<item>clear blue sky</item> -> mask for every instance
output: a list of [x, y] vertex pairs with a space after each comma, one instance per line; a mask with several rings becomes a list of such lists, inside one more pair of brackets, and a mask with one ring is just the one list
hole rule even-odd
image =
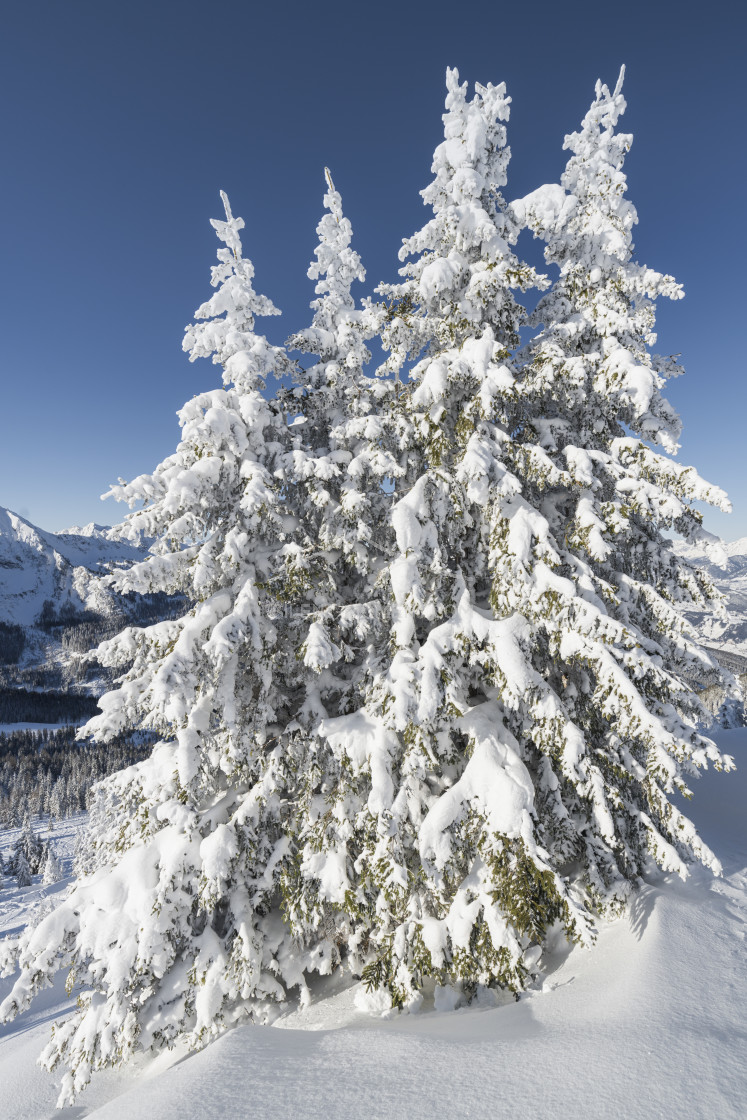
[[257, 287], [283, 309], [283, 317], [259, 323], [274, 342], [307, 323], [312, 286], [306, 275], [322, 201], [324, 164], [331, 167], [368, 273], [367, 289], [396, 275], [398, 246], [426, 217], [418, 191], [428, 183], [432, 152], [441, 137], [445, 66], [454, 64], [470, 82], [506, 81], [513, 99], [509, 199], [558, 178], [564, 166], [563, 135], [575, 129], [592, 99], [596, 77], [614, 84], [621, 63], [627, 63], [625, 128], [636, 136], [627, 164], [629, 196], [638, 208], [637, 258], [683, 282], [687, 300], [660, 308], [658, 351], [681, 353], [687, 375], [670, 385], [670, 397], [686, 423], [681, 457], [731, 493], [734, 515], [708, 515], [706, 524], [729, 539], [747, 534], [747, 489], [744, 464], [745, 388], [743, 334], [745, 230], [745, 5], [735, 4], [545, 2], [506, 5], [489, 0], [354, 3], [140, 0], [114, 5], [95, 0], [29, 0], [4, 6], [0, 58], [3, 175], [0, 187], [0, 303], [3, 335], [0, 425], [0, 502], [45, 528], [119, 520], [126, 510], [97, 498], [113, 480], [151, 470], [178, 442], [175, 412], [192, 394], [217, 383], [218, 370], [205, 360], [191, 365], [181, 351], [182, 330], [207, 294], [217, 243], [208, 218], [220, 216], [220, 188], [245, 219], [244, 250], [255, 262]]

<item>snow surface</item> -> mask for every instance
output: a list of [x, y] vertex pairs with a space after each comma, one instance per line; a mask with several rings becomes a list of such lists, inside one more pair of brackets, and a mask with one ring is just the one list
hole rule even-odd
[[[34, 1065], [54, 1020], [71, 1007], [61, 982], [16, 1022], [0, 1029], [0, 1115], [6, 1120], [45, 1120], [54, 1116], [122, 1120], [147, 1116], [165, 1120], [203, 1120], [208, 1117], [343, 1120], [386, 1118], [479, 1117], [518, 1120], [541, 1117], [646, 1120], [653, 1118], [743, 1118], [747, 1112], [747, 977], [745, 941], [747, 910], [747, 729], [718, 732], [720, 748], [735, 755], [739, 770], [729, 775], [710, 772], [697, 782], [695, 799], [687, 809], [725, 865], [722, 880], [696, 868], [686, 883], [671, 875], [652, 877], [624, 919], [603, 926], [593, 951], [558, 949], [541, 989], [527, 993], [519, 1002], [504, 1000], [442, 1013], [429, 997], [418, 1014], [375, 1019], [357, 1009], [361, 988], [340, 975], [320, 982], [308, 1007], [288, 1011], [273, 1027], [241, 1026], [196, 1055], [176, 1051], [154, 1059], [142, 1058], [129, 1070], [96, 1076], [76, 1107], [55, 1112], [56, 1079]], [[0, 930], [16, 929], [44, 896], [65, 887], [17, 889], [9, 879], [0, 893]], [[56, 849], [68, 868], [80, 817], [54, 827]], [[15, 830], [0, 835], [0, 850], [7, 855], [17, 834]], [[449, 1006], [451, 993], [436, 993], [439, 1006]]]

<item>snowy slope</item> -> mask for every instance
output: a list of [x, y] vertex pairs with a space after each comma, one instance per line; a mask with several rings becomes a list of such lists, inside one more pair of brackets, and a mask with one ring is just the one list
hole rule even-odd
[[49, 599], [58, 604], [69, 597], [76, 608], [90, 606], [101, 609], [91, 584], [93, 574], [101, 574], [109, 564], [126, 564], [142, 558], [145, 550], [119, 538], [117, 531], [92, 524], [81, 529], [77, 528], [57, 534], [41, 530], [11, 511], [0, 507], [0, 621], [30, 626], [37, 617], [45, 600]]
[[[100, 1074], [74, 1110], [54, 1113], [55, 1078], [34, 1066], [54, 1018], [70, 1005], [60, 988], [46, 994], [40, 1007], [0, 1032], [0, 1115], [6, 1120], [39, 1120], [56, 1115], [118, 1120], [149, 1116], [161, 1120], [253, 1117], [262, 1120], [353, 1120], [450, 1118], [616, 1120], [676, 1120], [736, 1120], [747, 1115], [747, 955], [744, 948], [747, 907], [747, 730], [720, 732], [719, 745], [734, 754], [741, 769], [734, 775], [710, 773], [701, 778], [689, 811], [724, 863], [723, 880], [695, 871], [688, 883], [661, 874], [649, 882], [628, 916], [603, 928], [594, 951], [559, 952], [543, 990], [529, 993], [519, 1001], [438, 1014], [427, 1002], [420, 1014], [380, 1020], [363, 1015], [355, 1008], [355, 989], [338, 980], [304, 1011], [291, 1011], [273, 1027], [241, 1026], [197, 1055], [169, 1054], [125, 1072]], [[5, 929], [23, 920], [23, 905], [3, 915]]]

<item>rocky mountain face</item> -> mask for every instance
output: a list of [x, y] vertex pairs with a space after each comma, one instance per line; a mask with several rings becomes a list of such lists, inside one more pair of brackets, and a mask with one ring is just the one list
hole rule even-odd
[[681, 541], [674, 546], [679, 554], [708, 573], [724, 597], [724, 613], [696, 610], [686, 611], [686, 615], [695, 627], [703, 643], [715, 652], [726, 667], [742, 674], [747, 668], [747, 537], [729, 543], [722, 542], [709, 546], [691, 545]]
[[147, 555], [148, 541], [133, 543], [124, 537], [121, 527], [114, 529], [93, 524], [57, 533], [44, 531], [13, 512], [0, 507], [0, 723], [31, 718], [27, 713], [32, 707], [41, 723], [49, 720], [43, 700], [51, 695], [70, 698], [85, 692], [98, 697], [110, 682], [102, 667], [78, 658], [129, 624], [144, 625], [184, 609], [184, 604], [162, 594], [121, 596], [101, 583], [99, 578], [114, 568], [131, 565]]
[[150, 748], [150, 740], [141, 734], [118, 737], [116, 742], [80, 749], [75, 727], [97, 712], [96, 698], [111, 684], [110, 674], [99, 664], [79, 657], [130, 623], [150, 622], [176, 608], [167, 596], [120, 596], [97, 580], [113, 568], [132, 564], [146, 556], [147, 542], [132, 544], [117, 530], [93, 524], [57, 533], [43, 531], [13, 512], [0, 508], [0, 828], [20, 824], [26, 815], [51, 814], [60, 819], [85, 809], [92, 784], [111, 772], [138, 759]]
[[66, 612], [70, 616], [86, 611], [107, 612], [107, 595], [95, 585], [95, 577], [103, 575], [112, 566], [128, 565], [144, 557], [148, 547], [135, 545], [121, 537], [117, 530], [92, 524], [58, 533], [45, 532], [14, 513], [0, 507], [0, 623], [13, 624], [28, 628], [39, 624], [45, 602], [52, 602], [58, 616]]

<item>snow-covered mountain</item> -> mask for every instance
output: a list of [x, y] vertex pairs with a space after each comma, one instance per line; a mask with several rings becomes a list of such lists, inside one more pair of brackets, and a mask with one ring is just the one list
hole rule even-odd
[[44, 531], [13, 512], [0, 507], [0, 622], [31, 626], [38, 618], [45, 600], [51, 600], [58, 609], [68, 601], [75, 610], [102, 609], [101, 592], [94, 584], [95, 577], [101, 575], [112, 565], [130, 564], [144, 556], [146, 549], [123, 539], [118, 530], [93, 524], [57, 533]]
[[704, 644], [714, 649], [747, 657], [747, 536], [730, 543], [720, 542], [709, 545], [692, 545], [680, 540], [675, 545], [675, 551], [693, 564], [705, 570], [725, 597], [726, 614], [722, 617], [715, 613], [695, 610], [686, 612], [687, 616], [695, 626]]

